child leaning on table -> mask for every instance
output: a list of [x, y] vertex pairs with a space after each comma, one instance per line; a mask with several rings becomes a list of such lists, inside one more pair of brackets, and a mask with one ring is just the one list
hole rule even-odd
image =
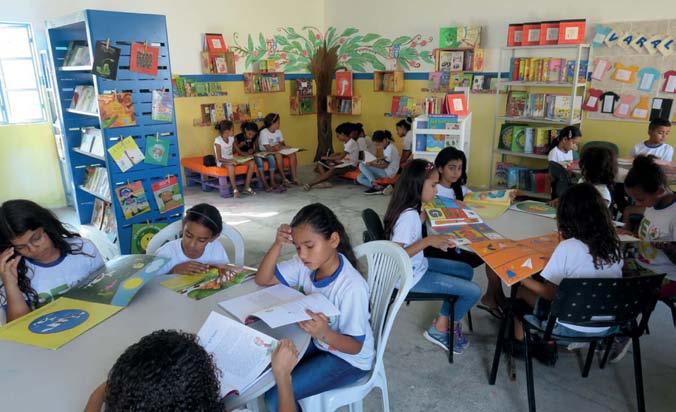
[[[301, 399], [350, 384], [365, 376], [373, 366], [374, 352], [374, 341], [369, 319], [368, 285], [356, 268], [357, 263], [347, 234], [342, 224], [331, 210], [323, 204], [315, 203], [304, 207], [295, 215], [290, 225], [280, 226], [273, 244], [261, 262], [255, 280], [258, 285], [268, 286], [280, 283], [301, 290], [304, 294], [321, 293], [339, 309], [341, 315], [330, 319], [321, 313], [307, 312], [311, 320], [300, 322], [299, 326], [314, 338], [292, 374], [292, 383], [295, 399]], [[269, 410], [275, 411], [281, 399], [279, 388], [274, 388], [266, 393], [265, 400]], [[298, 255], [289, 260], [277, 263], [284, 244], [293, 244]]]
[[[110, 371], [106, 382], [101, 384], [90, 396], [84, 412], [128, 412], [182, 411], [225, 412], [225, 406], [220, 396], [219, 372], [210, 354], [199, 344], [195, 335], [171, 330], [159, 330], [144, 337], [138, 342], [130, 346], [117, 360]], [[272, 368], [274, 377], [280, 392], [280, 412], [296, 412], [296, 407], [291, 388], [291, 372], [297, 362], [297, 350], [289, 340], [281, 340], [272, 354]]]

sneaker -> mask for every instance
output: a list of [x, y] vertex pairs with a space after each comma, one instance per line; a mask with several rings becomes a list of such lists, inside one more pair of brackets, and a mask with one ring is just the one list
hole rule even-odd
[[382, 194], [382, 191], [378, 189], [374, 188], [370, 188], [363, 192], [365, 193], [363, 194], [370, 195]]
[[463, 351], [469, 347], [469, 341], [467, 337], [462, 330], [462, 322], [456, 322], [454, 328], [454, 346], [460, 346]]
[[630, 338], [622, 336], [623, 337], [615, 337], [611, 350], [609, 361], [612, 363], [616, 363], [622, 360], [627, 353], [630, 347], [632, 342]]
[[392, 194], [393, 193], [393, 189], [392, 185], [388, 185], [382, 192], [382, 194], [388, 196]]
[[[432, 325], [429, 329], [424, 332], [423, 335], [425, 339], [434, 344], [442, 348], [447, 351], [449, 347], [448, 336], [448, 332], [442, 332], [437, 329]], [[454, 344], [453, 353], [458, 355], [463, 353], [463, 351], [468, 345], [465, 335], [461, 335], [461, 339], [458, 339], [457, 333], [454, 337]]]
[[585, 342], [573, 342], [569, 344], [568, 344], [566, 348], [569, 351], [573, 351], [583, 349], [585, 349], [589, 347], [589, 343]]

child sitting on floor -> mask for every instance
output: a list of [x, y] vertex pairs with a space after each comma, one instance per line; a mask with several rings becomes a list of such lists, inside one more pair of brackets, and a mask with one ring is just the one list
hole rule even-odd
[[[223, 120], [214, 127], [219, 131], [219, 135], [214, 139], [214, 146], [215, 156], [218, 167], [222, 167], [227, 168], [234, 198], [240, 198], [240, 193], [237, 186], [235, 169], [238, 164], [235, 159], [236, 150], [235, 139], [233, 135], [233, 123], [228, 120]], [[241, 164], [247, 166], [247, 171], [244, 189], [244, 193], [251, 195], [256, 195], [250, 186], [255, 167], [254, 161], [251, 159]]]
[[665, 142], [670, 132], [671, 126], [671, 122], [668, 120], [658, 118], [651, 121], [649, 125], [648, 132], [649, 137], [646, 141], [636, 144], [631, 151], [631, 156], [636, 157], [640, 155], [652, 155], [661, 160], [671, 162], [673, 158], [674, 148]]
[[375, 180], [385, 177], [394, 177], [399, 170], [400, 156], [398, 151], [392, 140], [392, 136], [390, 132], [385, 130], [376, 130], [373, 135], [372, 140], [377, 149], [382, 150], [384, 158], [370, 161], [364, 161], [359, 164], [360, 175], [357, 178], [357, 182], [368, 188], [364, 193], [367, 194], [390, 194], [392, 190], [391, 184], [386, 188], [379, 185]]
[[332, 185], [327, 181], [337, 174], [343, 174], [349, 171], [356, 170], [359, 163], [359, 158], [360, 150], [356, 139], [358, 131], [354, 124], [346, 122], [341, 124], [335, 129], [337, 139], [343, 143], [344, 147], [344, 151], [320, 157], [321, 161], [317, 163], [317, 169], [319, 172], [320, 176], [310, 183], [304, 185], [303, 189], [307, 191], [311, 190], [313, 186], [320, 188], [330, 188]]

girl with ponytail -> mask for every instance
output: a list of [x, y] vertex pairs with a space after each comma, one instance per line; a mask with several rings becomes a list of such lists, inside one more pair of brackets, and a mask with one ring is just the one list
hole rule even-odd
[[[347, 234], [343, 225], [328, 207], [318, 202], [304, 207], [294, 216], [290, 225], [283, 225], [278, 228], [275, 241], [264, 257], [255, 278], [257, 284], [264, 286], [281, 284], [298, 289], [306, 294], [321, 293], [339, 309], [341, 315], [330, 319], [322, 313], [307, 312], [310, 320], [300, 322], [299, 326], [313, 337], [313, 341], [292, 373], [292, 382], [295, 399], [300, 399], [350, 384], [365, 376], [373, 366], [374, 352], [373, 336], [369, 321], [368, 294], [367, 283], [356, 268], [357, 263]], [[278, 400], [277, 388], [273, 388], [264, 396], [269, 410], [277, 410]], [[292, 259], [277, 263], [285, 244], [294, 245], [297, 253]]]
[[579, 128], [575, 126], [567, 126], [560, 130], [556, 138], [550, 144], [548, 154], [548, 160], [551, 162], [556, 162], [566, 166], [573, 161], [573, 150], [575, 150], [581, 139], [582, 134]]

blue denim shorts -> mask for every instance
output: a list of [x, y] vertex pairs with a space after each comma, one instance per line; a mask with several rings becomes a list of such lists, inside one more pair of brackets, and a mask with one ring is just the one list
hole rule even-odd
[[[269, 167], [269, 171], [272, 171], [276, 169], [276, 166], [275, 159], [274, 155], [269, 155], [264, 159], [268, 161]], [[265, 169], [264, 168], [263, 158], [256, 156], [255, 155], [254, 159], [257, 166], [261, 171]]]

